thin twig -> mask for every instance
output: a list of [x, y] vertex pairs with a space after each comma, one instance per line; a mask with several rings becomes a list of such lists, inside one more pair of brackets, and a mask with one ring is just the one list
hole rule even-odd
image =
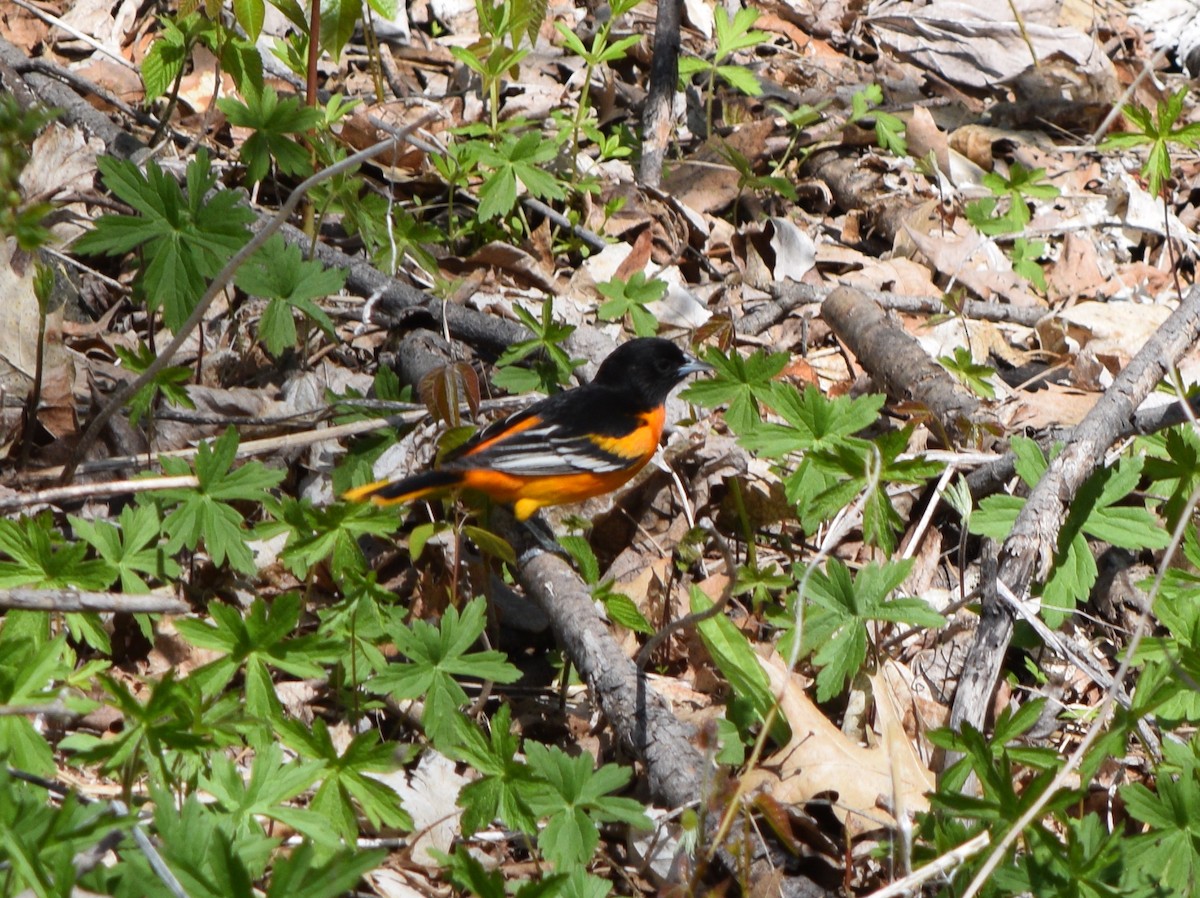
[[0, 499], [0, 513], [42, 504], [56, 504], [169, 489], [188, 489], [198, 486], [198, 479], [194, 474], [154, 478], [142, 478], [101, 483], [91, 483], [73, 484], [29, 492]]
[[101, 592], [78, 591], [73, 589], [43, 589], [15, 588], [0, 591], [0, 608], [56, 612], [163, 613], [179, 614], [188, 613], [190, 605], [171, 596], [151, 594], [128, 594]]
[[990, 841], [990, 832], [984, 831], [966, 842], [952, 849], [910, 874], [870, 894], [865, 898], [894, 898], [918, 894], [919, 886], [936, 876], [940, 876], [957, 866], [986, 847]]

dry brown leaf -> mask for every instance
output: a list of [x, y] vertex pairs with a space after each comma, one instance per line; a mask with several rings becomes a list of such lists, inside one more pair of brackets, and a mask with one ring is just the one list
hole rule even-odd
[[16, 249], [15, 240], [0, 241], [0, 295], [5, 299], [0, 305], [0, 390], [17, 397], [24, 397], [31, 390], [36, 364], [39, 324], [38, 302], [33, 287], [34, 266], [30, 258]]
[[1070, 301], [1078, 297], [1098, 293], [1110, 279], [1112, 260], [1102, 256], [1093, 239], [1086, 233], [1067, 232], [1057, 258], [1045, 274], [1050, 294], [1059, 300]]
[[[370, 120], [378, 119], [396, 130], [400, 130], [427, 115], [427, 110], [421, 105], [391, 103], [378, 106], [358, 106], [344, 122], [340, 136], [353, 149], [362, 150], [386, 138], [390, 135]], [[425, 152], [405, 141], [397, 141], [396, 147], [374, 158], [373, 163], [381, 168], [385, 178], [393, 181], [404, 180], [421, 171], [425, 163]], [[426, 129], [434, 134], [445, 129], [445, 121], [440, 118], [427, 124]], [[453, 104], [448, 104], [447, 111], [453, 110]]]
[[1040, 322], [1036, 329], [1043, 348], [1053, 352], [1076, 351], [1086, 346], [1096, 357], [1114, 357], [1120, 368], [1139, 351], [1171, 314], [1171, 309], [1166, 306], [1128, 302], [1093, 302], [1080, 302]]
[[145, 93], [142, 78], [137, 70], [117, 63], [104, 56], [97, 54], [91, 63], [78, 71], [79, 75], [113, 94], [119, 99], [131, 105], [140, 105]]
[[765, 290], [784, 280], [801, 282], [816, 264], [816, 245], [811, 237], [789, 220], [779, 217], [772, 217], [762, 224], [747, 225], [742, 231], [741, 239], [735, 238], [734, 247], [741, 250], [745, 257], [744, 278], [747, 284]]
[[0, 9], [0, 37], [18, 47], [32, 48], [42, 43], [49, 33], [49, 25], [24, 9], [13, 4], [5, 4], [4, 8]]
[[921, 740], [929, 730], [946, 726], [949, 718], [949, 705], [939, 701], [931, 694], [929, 686], [908, 667], [888, 658], [871, 680], [876, 695], [887, 694], [897, 714], [903, 720], [903, 728], [910, 740]]
[[930, 112], [923, 106], [915, 106], [905, 129], [905, 135], [910, 153], [915, 158], [923, 158], [932, 151], [936, 159], [939, 171], [948, 174], [950, 170], [949, 145], [947, 135], [939, 129]]
[[926, 793], [935, 789], [935, 777], [902, 733], [904, 713], [888, 687], [876, 695], [876, 717], [884, 736], [882, 745], [868, 748], [849, 741], [807, 696], [798, 677], [788, 672], [779, 656], [759, 660], [768, 677], [773, 693], [780, 696], [781, 710], [792, 731], [792, 739], [746, 778], [752, 788], [768, 789], [779, 802], [800, 805], [823, 793], [837, 793], [832, 810], [853, 838], [894, 824], [894, 817], [883, 807], [898, 805], [909, 813], [929, 809]]
[[539, 259], [519, 247], [500, 241], [493, 241], [477, 251], [459, 265], [448, 259], [442, 262], [444, 269], [460, 274], [473, 268], [490, 268], [505, 272], [519, 284], [552, 294], [558, 294], [562, 288], [552, 273], [544, 270]]
[[414, 823], [411, 856], [416, 863], [429, 867], [441, 867], [438, 853], [450, 854], [454, 841], [460, 834], [460, 819], [464, 810], [457, 804], [460, 790], [469, 783], [470, 779], [457, 772], [455, 763], [432, 749], [427, 749], [422, 755], [415, 770], [410, 773], [402, 770], [389, 774], [369, 774], [392, 787], [400, 797], [404, 808], [412, 817]]
[[619, 279], [627, 281], [635, 272], [643, 272], [651, 259], [652, 237], [651, 231], [647, 229], [639, 233], [628, 254], [620, 263], [613, 274], [613, 279]]
[[1050, 427], [1071, 426], [1078, 424], [1093, 406], [1099, 397], [1099, 392], [1089, 392], [1050, 383], [1032, 393], [1025, 392], [1018, 394], [997, 409], [997, 416], [1006, 432], [1021, 432], [1027, 428], [1034, 431], [1040, 431]]
[[[63, 441], [78, 433], [78, 424], [74, 391], [76, 378], [76, 367], [71, 357], [56, 351], [53, 355], [59, 361], [44, 370], [37, 416], [38, 421], [56, 441]], [[48, 331], [47, 342], [52, 338]], [[61, 318], [61, 314], [52, 317]], [[66, 448], [64, 446], [49, 448]]]
[[738, 172], [727, 161], [726, 148], [731, 148], [746, 158], [753, 168], [768, 153], [768, 137], [776, 130], [775, 119], [766, 118], [744, 124], [727, 137], [710, 141], [694, 159], [683, 161], [668, 174], [663, 183], [663, 191], [680, 203], [699, 213], [713, 213], [731, 204], [741, 191]]
[[877, 35], [882, 45], [902, 57], [952, 83], [977, 88], [993, 88], [1055, 57], [1067, 58], [1081, 77], [1098, 83], [1116, 80], [1113, 67], [1093, 36], [1072, 27], [1041, 23], [1029, 17], [1018, 24], [1007, 5], [969, 3], [958, 0], [935, 0], [929, 4], [903, 3], [887, 5], [885, 14], [866, 17], [867, 27]]
[[[202, 46], [198, 46], [193, 50], [191, 71], [182, 77], [178, 94], [179, 101], [192, 111], [202, 113], [208, 110], [216, 98], [231, 95], [235, 91], [233, 78], [222, 70], [219, 93], [215, 93], [217, 65], [216, 58], [208, 49]], [[253, 132], [249, 129], [236, 129], [230, 129], [235, 132], [239, 146]]]
[[976, 294], [985, 297], [999, 297], [1015, 305], [1024, 306], [1040, 305], [1041, 301], [1029, 291], [1026, 281], [1012, 271], [1011, 263], [1000, 247], [991, 239], [981, 234], [960, 218], [951, 228], [921, 230], [906, 223], [905, 230], [909, 239], [939, 273], [970, 288]]

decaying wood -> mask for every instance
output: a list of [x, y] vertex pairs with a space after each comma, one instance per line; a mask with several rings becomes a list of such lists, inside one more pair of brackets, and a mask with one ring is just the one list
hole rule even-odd
[[648, 91], [643, 114], [642, 153], [639, 170], [639, 178], [643, 185], [656, 189], [661, 182], [667, 148], [670, 144], [675, 127], [673, 108], [678, 78], [682, 0], [664, 0], [657, 4], [654, 44]]
[[[518, 578], [525, 592], [550, 619], [555, 636], [589, 688], [592, 698], [619, 739], [645, 766], [650, 792], [655, 801], [674, 808], [694, 806], [702, 812], [716, 792], [716, 765], [691, 744], [692, 731], [676, 717], [665, 699], [649, 686], [645, 672], [639, 670], [616, 643], [606, 623], [598, 616], [591, 592], [565, 560], [533, 543], [529, 532], [509, 521], [501, 521], [501, 531], [519, 553]], [[815, 898], [826, 895], [828, 890], [803, 875], [784, 876], [777, 885], [780, 894], [795, 898]], [[765, 882], [780, 871], [775, 868], [781, 859], [772, 845], [759, 844], [750, 872], [753, 882]], [[726, 851], [720, 859], [732, 873], [742, 866]], [[705, 831], [715, 833], [716, 820], [708, 819]]]
[[855, 289], [843, 287], [832, 292], [822, 306], [822, 317], [889, 396], [902, 401], [919, 403], [930, 410], [955, 445], [974, 442], [997, 426], [995, 418], [974, 395], [932, 359], [898, 322], [892, 321], [876, 303]]
[[1110, 387], [1074, 431], [1071, 438], [1032, 491], [1000, 551], [996, 578], [986, 581], [981, 620], [967, 658], [951, 711], [951, 725], [958, 729], [965, 723], [981, 730], [1013, 628], [1013, 619], [998, 595], [997, 583], [1002, 581], [1015, 597], [1026, 598], [1033, 578], [1045, 578], [1053, 559], [1060, 530], [1076, 493], [1101, 464], [1108, 449], [1132, 422], [1136, 409], [1200, 335], [1200, 287], [1193, 287], [1182, 303], [1121, 372]]

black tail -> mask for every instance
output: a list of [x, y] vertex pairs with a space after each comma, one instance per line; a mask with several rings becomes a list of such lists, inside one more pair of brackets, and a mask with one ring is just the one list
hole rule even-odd
[[433, 470], [394, 481], [383, 480], [357, 487], [346, 492], [343, 497], [350, 501], [362, 501], [369, 500], [376, 504], [383, 505], [406, 503], [432, 496], [459, 486], [463, 480], [460, 472], [444, 470]]

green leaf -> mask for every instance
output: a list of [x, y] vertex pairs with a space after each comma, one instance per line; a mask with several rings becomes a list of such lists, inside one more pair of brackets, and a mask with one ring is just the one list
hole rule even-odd
[[[277, 516], [286, 526], [287, 542], [279, 558], [300, 580], [308, 580], [320, 563], [327, 561], [335, 578], [342, 580], [354, 572], [365, 574], [368, 567], [359, 542], [363, 536], [385, 537], [394, 532], [397, 520], [391, 510], [368, 503], [340, 503], [319, 507], [306, 500], [296, 500], [284, 497], [278, 508]], [[413, 549], [414, 557], [420, 553]]]
[[516, 555], [511, 545], [500, 536], [484, 528], [472, 525], [463, 525], [463, 534], [473, 542], [485, 554], [510, 564], [516, 564]]
[[332, 340], [337, 339], [332, 319], [312, 300], [336, 294], [343, 286], [347, 273], [345, 269], [326, 269], [320, 262], [303, 259], [297, 246], [286, 244], [280, 237], [274, 237], [238, 270], [235, 281], [238, 287], [251, 295], [271, 299], [259, 325], [259, 335], [271, 354], [277, 356], [285, 349], [296, 346], [296, 332], [293, 313], [298, 311], [314, 323]]
[[722, 9], [723, 15], [716, 15], [714, 19], [718, 62], [737, 51], [754, 48], [770, 39], [766, 32], [751, 30], [760, 15], [759, 10], [749, 7], [738, 9], [732, 16], [728, 8]]
[[655, 278], [647, 281], [644, 272], [634, 272], [628, 280], [615, 279], [597, 284], [597, 290], [608, 299], [597, 310], [598, 318], [607, 321], [620, 321], [630, 316], [635, 334], [640, 337], [654, 336], [658, 331], [658, 322], [654, 315], [646, 308], [646, 304], [659, 300], [666, 293], [668, 284]]
[[481, 147], [479, 154], [480, 165], [492, 171], [479, 190], [478, 216], [482, 222], [505, 216], [514, 208], [518, 195], [518, 184], [536, 198], [560, 200], [566, 196], [563, 187], [544, 167], [557, 156], [557, 148], [554, 142], [538, 130], [518, 137], [510, 133], [503, 134], [495, 147]]
[[[1086, 538], [1101, 539], [1126, 548], [1164, 548], [1170, 538], [1145, 507], [1124, 504], [1137, 487], [1145, 459], [1141, 457], [1126, 457], [1113, 466], [1096, 472], [1078, 492], [1060, 531], [1052, 571], [1042, 587], [1043, 616], [1051, 626], [1057, 626], [1073, 611], [1078, 597], [1089, 595], [1098, 573]], [[1008, 537], [1025, 500], [1009, 496], [992, 496], [984, 499], [969, 521], [969, 531], [1001, 541]], [[1024, 438], [1013, 438], [1012, 447], [1017, 457], [1017, 472], [1028, 486], [1033, 486], [1046, 470], [1047, 462], [1035, 442]]]
[[48, 513], [15, 521], [0, 518], [0, 557], [6, 556], [7, 560], [0, 560], [0, 589], [24, 586], [41, 589], [74, 588], [93, 591], [106, 589], [119, 576], [116, 568], [103, 559], [85, 560], [88, 550], [87, 543], [67, 542], [53, 527]]
[[410, 627], [403, 625], [399, 618], [400, 611], [393, 612], [385, 627], [397, 650], [409, 660], [391, 664], [368, 684], [370, 691], [403, 699], [425, 698], [426, 705], [422, 720], [428, 735], [437, 743], [453, 740], [457, 708], [466, 702], [467, 696], [454, 677], [467, 676], [502, 683], [515, 682], [521, 674], [501, 652], [491, 650], [475, 652], [469, 650], [483, 632], [485, 625], [485, 603], [481, 598], [466, 604], [461, 616], [454, 608], [448, 609], [438, 628], [422, 620], [414, 621]]
[[[202, 542], [216, 565], [222, 565], [227, 559], [235, 569], [249, 574], [256, 569], [248, 545], [243, 515], [229, 503], [241, 500], [261, 504], [269, 498], [268, 490], [280, 483], [285, 476], [282, 470], [268, 468], [255, 460], [233, 469], [238, 442], [237, 432], [230, 427], [216, 442], [204, 441], [198, 447], [193, 469], [199, 483], [195, 489], [174, 489], [159, 491], [153, 500], [163, 506], [176, 505], [163, 521], [163, 529], [170, 536], [165, 550], [172, 553], [184, 547], [194, 551]], [[193, 472], [187, 461], [163, 457], [162, 464], [167, 474], [182, 475]]]
[[[776, 703], [769, 681], [747, 639], [725, 615], [717, 615], [700, 622], [697, 629], [708, 651], [737, 696], [749, 702], [760, 720], [765, 721]], [[771, 732], [772, 738], [780, 745], [786, 744], [790, 736], [790, 730], [782, 715], [776, 714]], [[712, 606], [711, 600], [695, 585], [689, 591], [692, 613], [705, 611]]]
[[880, 393], [853, 398], [845, 396], [833, 398], [826, 397], [814, 386], [807, 386], [802, 393], [789, 385], [774, 382], [766, 384], [760, 395], [785, 423], [761, 423], [754, 426], [738, 439], [747, 449], [771, 458], [783, 458], [791, 454], [835, 448], [847, 438], [872, 425], [877, 421], [886, 398]]
[[311, 809], [327, 818], [334, 830], [344, 839], [351, 841], [359, 836], [358, 818], [361, 811], [373, 828], [385, 827], [411, 830], [414, 822], [401, 805], [400, 798], [390, 786], [370, 774], [394, 771], [398, 763], [393, 746], [381, 741], [378, 731], [370, 730], [357, 734], [348, 744], [338, 748], [324, 721], [317, 717], [309, 727], [297, 721], [282, 721], [277, 724], [277, 732], [283, 743], [303, 757], [318, 762], [321, 783], [311, 801]]
[[144, 57], [140, 67], [147, 101], [153, 101], [165, 94], [182, 71], [187, 55], [187, 40], [184, 34], [169, 17], [161, 17], [162, 30]]
[[987, 399], [994, 399], [996, 394], [989, 380], [996, 372], [989, 366], [975, 363], [970, 350], [965, 347], [955, 347], [953, 357], [938, 357], [937, 362], [977, 394]]
[[235, 18], [246, 34], [250, 41], [257, 41], [263, 26], [265, 15], [265, 5], [264, 0], [233, 0], [233, 10]]
[[[800, 651], [802, 655], [812, 655], [814, 663], [821, 669], [817, 677], [817, 700], [822, 703], [836, 696], [863, 667], [868, 655], [868, 632], [877, 632], [868, 626], [873, 622], [885, 622], [922, 627], [941, 627], [946, 621], [923, 600], [915, 598], [888, 599], [890, 595], [904, 581], [912, 567], [912, 561], [880, 564], [870, 563], [852, 577], [848, 568], [838, 560], [830, 559], [824, 571], [814, 571], [808, 579], [807, 603]], [[794, 639], [794, 602], [785, 623], [785, 642], [780, 651], [790, 651], [787, 641]]]
[[753, 429], [760, 420], [759, 403], [766, 403], [774, 392], [773, 380], [789, 362], [787, 354], [772, 354], [759, 350], [744, 358], [735, 352], [727, 357], [714, 349], [709, 349], [703, 359], [715, 368], [710, 377], [692, 382], [681, 394], [682, 398], [703, 407], [728, 405], [724, 418], [735, 433], [744, 434]]
[[732, 87], [749, 96], [759, 96], [764, 92], [759, 79], [752, 73], [741, 66], [723, 65], [717, 67], [717, 74]]
[[1147, 178], [1149, 192], [1156, 196], [1163, 196], [1163, 184], [1171, 177], [1171, 149], [1173, 145], [1190, 150], [1200, 145], [1200, 124], [1191, 123], [1179, 128], [1175, 126], [1183, 111], [1183, 105], [1189, 89], [1185, 87], [1158, 102], [1156, 114], [1152, 115], [1145, 107], [1136, 106], [1124, 108], [1125, 117], [1134, 125], [1134, 133], [1119, 134], [1108, 138], [1101, 143], [1100, 150], [1148, 145], [1147, 159], [1140, 172]]
[[586, 539], [580, 536], [566, 535], [558, 537], [559, 543], [573, 559], [583, 581], [590, 586], [597, 583], [600, 574], [599, 563], [594, 552]]
[[473, 834], [491, 825], [493, 820], [500, 819], [504, 824], [527, 834], [534, 834], [537, 829], [537, 816], [529, 805], [536, 789], [534, 772], [518, 758], [520, 739], [511, 731], [511, 713], [508, 706], [502, 704], [494, 716], [486, 736], [472, 723], [457, 713], [452, 730], [456, 738], [450, 739], [444, 749], [450, 757], [469, 764], [480, 776], [460, 791], [458, 802], [464, 809], [462, 828], [463, 834]]
[[161, 520], [154, 505], [127, 506], [122, 509], [117, 526], [102, 520], [90, 521], [74, 516], [68, 518], [76, 534], [95, 549], [100, 558], [117, 571], [122, 591], [130, 593], [147, 593], [151, 589], [141, 575], [146, 575], [158, 581], [174, 580], [180, 573], [180, 568], [176, 561], [166, 554], [161, 543]]
[[266, 894], [267, 898], [335, 898], [350, 891], [366, 873], [382, 865], [387, 856], [386, 849], [356, 850], [341, 850], [320, 864], [310, 842], [303, 842], [289, 854], [278, 857], [272, 868], [270, 887]]
[[298, 97], [288, 97], [281, 99], [272, 87], [265, 87], [262, 91], [248, 94], [244, 103], [232, 97], [218, 99], [217, 104], [232, 125], [254, 129], [254, 133], [242, 143], [238, 156], [247, 169], [246, 177], [249, 183], [257, 183], [266, 177], [273, 163], [285, 175], [304, 176], [311, 173], [312, 163], [309, 152], [288, 135], [306, 132], [322, 124], [323, 115], [320, 110], [304, 105]]
[[322, 47], [336, 62], [339, 58], [342, 50], [353, 36], [355, 27], [360, 17], [362, 7], [359, 0], [322, 0], [321, 8], [320, 41]]
[[651, 636], [655, 631], [654, 627], [646, 618], [631, 598], [625, 594], [612, 592], [610, 580], [604, 586], [596, 591], [596, 596], [602, 604], [608, 617], [614, 622], [635, 632]]
[[[161, 370], [129, 400], [130, 422], [136, 426], [143, 417], [149, 416], [160, 395], [172, 405], [194, 409], [195, 405], [186, 389], [186, 384], [191, 380], [192, 370], [184, 366], [168, 366]], [[139, 375], [147, 369], [158, 356], [149, 346], [139, 341], [133, 349], [117, 346], [113, 347], [124, 367], [131, 372]]]
[[96, 160], [107, 188], [138, 212], [136, 216], [106, 215], [96, 219], [94, 229], [77, 240], [74, 248], [83, 253], [119, 255], [140, 248], [146, 264], [139, 272], [138, 284], [151, 310], [162, 309], [167, 328], [178, 330], [192, 311], [207, 286], [207, 281], [250, 239], [247, 225], [254, 217], [236, 193], [220, 189], [209, 195], [216, 182], [206, 150], [200, 149], [186, 170], [187, 194], [151, 160], [143, 175], [133, 163], [102, 156]]
[[537, 843], [547, 858], [560, 870], [585, 864], [591, 859], [599, 842], [599, 823], [622, 822], [639, 829], [650, 829], [650, 823], [643, 812], [641, 803], [630, 798], [614, 797], [610, 793], [624, 787], [630, 779], [630, 770], [610, 763], [593, 771], [593, 762], [589, 754], [571, 757], [556, 746], [549, 747], [535, 742], [526, 742], [525, 748], [530, 769], [547, 787], [532, 792], [530, 804], [534, 813], [548, 817]]

